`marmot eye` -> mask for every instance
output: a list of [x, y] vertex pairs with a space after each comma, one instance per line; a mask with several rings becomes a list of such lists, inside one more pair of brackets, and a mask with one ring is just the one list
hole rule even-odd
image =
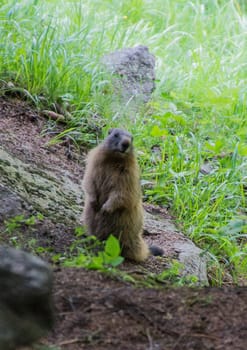
[[114, 136], [116, 138], [120, 137], [119, 136], [119, 133], [115, 133]]

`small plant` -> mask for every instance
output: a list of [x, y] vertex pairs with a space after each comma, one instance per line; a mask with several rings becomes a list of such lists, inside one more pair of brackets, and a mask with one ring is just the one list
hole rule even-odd
[[8, 233], [12, 233], [16, 231], [22, 227], [24, 225], [28, 226], [32, 226], [35, 225], [38, 220], [40, 221], [44, 218], [42, 214], [39, 213], [35, 216], [33, 215], [27, 218], [25, 218], [25, 216], [21, 214], [14, 217], [5, 221], [4, 223], [6, 228], [5, 229], [6, 232]]
[[[23, 241], [22, 232], [25, 228], [29, 228], [34, 226], [38, 221], [42, 221], [44, 217], [43, 216], [42, 214], [38, 213], [37, 215], [33, 215], [29, 217], [25, 217], [24, 215], [18, 215], [3, 222], [5, 226], [3, 234], [8, 237], [8, 240], [10, 244], [16, 247], [18, 247], [22, 246], [21, 242]], [[35, 238], [31, 238], [27, 243], [27, 246], [32, 250], [36, 251], [36, 243], [37, 243]]]
[[161, 282], [169, 280], [169, 281], [173, 282], [177, 281], [178, 278], [181, 274], [183, 267], [183, 265], [177, 261], [172, 261], [170, 268], [166, 269], [162, 272], [156, 275], [156, 277], [157, 281]]
[[6, 228], [5, 231], [8, 233], [12, 233], [18, 230], [24, 224], [25, 220], [24, 215], [17, 215], [19, 216], [15, 216], [15, 217], [5, 221], [4, 223]]
[[32, 349], [35, 350], [61, 350], [61, 348], [56, 346], [50, 345], [34, 344], [36, 345], [33, 345]]
[[[78, 252], [76, 257], [72, 257], [71, 259], [66, 259], [63, 266], [72, 267], [70, 266], [84, 267], [88, 269], [105, 271], [105, 270], [117, 267], [119, 265], [123, 262], [124, 258], [120, 255], [121, 251], [120, 246], [118, 239], [114, 236], [110, 235], [103, 245], [103, 250], [98, 251], [96, 254], [92, 254], [88, 248], [78, 248]], [[85, 244], [90, 241], [96, 243], [96, 246], [94, 243], [94, 248], [97, 247], [102, 247], [101, 243], [97, 241], [94, 236], [90, 236], [81, 241]]]
[[160, 284], [160, 283], [165, 284], [167, 284], [175, 286], [193, 286], [197, 285], [198, 281], [197, 277], [193, 275], [189, 275], [183, 276], [183, 271], [184, 265], [177, 261], [178, 260], [174, 260], [170, 262], [170, 267], [161, 272], [162, 273], [154, 274], [152, 273], [147, 275], [147, 284], [149, 284], [152, 286], [156, 286]]

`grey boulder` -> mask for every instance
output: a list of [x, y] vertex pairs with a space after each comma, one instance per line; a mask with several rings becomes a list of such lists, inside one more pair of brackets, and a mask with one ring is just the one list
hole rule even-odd
[[146, 46], [141, 45], [131, 48], [126, 48], [114, 52], [104, 56], [102, 62], [113, 77], [113, 84], [114, 88], [113, 95], [115, 102], [117, 98], [118, 108], [122, 112], [118, 105], [131, 105], [132, 109], [137, 110], [143, 104], [149, 101], [151, 97], [151, 95], [155, 88], [155, 59]]
[[4, 246], [0, 246], [0, 337], [0, 350], [7, 350], [14, 349], [19, 346], [30, 344], [45, 334], [52, 327], [53, 321], [52, 288], [52, 273], [48, 265], [39, 258], [20, 250]]

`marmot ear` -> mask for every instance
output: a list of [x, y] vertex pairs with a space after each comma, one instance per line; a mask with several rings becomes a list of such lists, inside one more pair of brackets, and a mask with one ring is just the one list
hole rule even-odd
[[108, 134], [109, 135], [112, 133], [113, 129], [111, 129], [113, 128], [109, 129]]

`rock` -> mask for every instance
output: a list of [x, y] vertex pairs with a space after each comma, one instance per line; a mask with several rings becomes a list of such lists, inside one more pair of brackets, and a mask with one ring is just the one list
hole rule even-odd
[[211, 162], [205, 162], [205, 163], [201, 165], [200, 169], [200, 173], [204, 175], [206, 175], [211, 174], [214, 170], [213, 166], [211, 166], [213, 165], [209, 163]]
[[19, 196], [18, 196], [8, 188], [2, 185], [0, 185], [0, 223], [12, 217], [19, 215], [23, 213], [23, 204]]
[[207, 260], [201, 249], [196, 246], [193, 242], [186, 237], [178, 230], [170, 219], [161, 217], [160, 215], [155, 215], [145, 212], [145, 219], [144, 232], [150, 244], [162, 247], [165, 256], [172, 258], [176, 257], [179, 262], [183, 265], [182, 276], [195, 276], [197, 279], [197, 284], [202, 285], [208, 285], [207, 270]]
[[[59, 220], [67, 222], [74, 222], [82, 210], [82, 190], [81, 185], [74, 183], [61, 168], [59, 175], [36, 164], [26, 163], [19, 159], [0, 147], [0, 181], [10, 190], [7, 192], [5, 191], [4, 203], [9, 203], [9, 217], [12, 209], [14, 217], [19, 211], [20, 205], [16, 201], [17, 206], [14, 210], [15, 202], [15, 197], [12, 191], [15, 191], [16, 195], [20, 196], [27, 205], [32, 207], [36, 211], [40, 212], [46, 216], [51, 217], [55, 220]], [[11, 208], [10, 203], [14, 204]]]
[[196, 247], [194, 243], [188, 240], [187, 242], [175, 242], [174, 246], [179, 255], [179, 260], [183, 265], [183, 274], [184, 276], [188, 275], [192, 276], [196, 276], [199, 284], [208, 285], [207, 272], [206, 263], [207, 265], [207, 259], [205, 255], [202, 250]]
[[147, 47], [141, 45], [131, 48], [126, 48], [112, 53], [103, 57], [102, 62], [113, 76], [113, 87], [114, 85], [113, 100], [117, 101], [117, 111], [122, 110], [121, 106], [119, 104], [126, 106], [131, 105], [132, 109], [137, 110], [141, 104], [148, 102], [155, 87], [155, 73], [154, 69], [155, 65], [155, 59], [153, 55], [149, 53], [149, 51]]
[[52, 273], [48, 265], [39, 258], [25, 252], [4, 246], [0, 246], [0, 343], [0, 349], [5, 350], [15, 349], [18, 346], [27, 345], [33, 342], [43, 335], [52, 327], [53, 321], [52, 290]]

